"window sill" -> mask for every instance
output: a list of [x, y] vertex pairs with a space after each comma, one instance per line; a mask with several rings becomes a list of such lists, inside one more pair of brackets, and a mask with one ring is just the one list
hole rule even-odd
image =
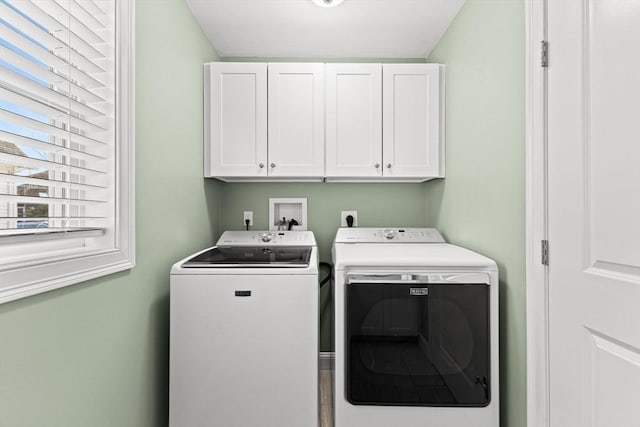
[[125, 270], [133, 268], [135, 264], [134, 258], [121, 250], [110, 250], [58, 262], [53, 262], [0, 272], [0, 283], [7, 284], [0, 289], [0, 304], [71, 285]]
[[101, 228], [54, 229], [45, 228], [43, 229], [34, 229], [12, 230], [8, 233], [4, 230], [0, 231], [0, 245], [9, 244], [22, 243], [34, 241], [52, 240], [65, 238], [68, 237], [98, 237], [105, 234], [105, 230]]

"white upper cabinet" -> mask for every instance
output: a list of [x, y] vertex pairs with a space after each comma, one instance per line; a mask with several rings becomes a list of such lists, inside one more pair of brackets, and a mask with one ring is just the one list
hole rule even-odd
[[267, 177], [267, 63], [209, 63], [204, 66], [205, 97], [204, 101], [205, 127], [204, 137], [205, 177]]
[[444, 176], [443, 99], [443, 65], [436, 64], [326, 64], [326, 71], [326, 153], [326, 178], [332, 181], [370, 180], [376, 178], [387, 181], [407, 181], [418, 182]]
[[268, 63], [268, 175], [274, 177], [315, 177], [322, 178], [324, 174], [324, 64], [310, 63]]
[[380, 64], [326, 64], [326, 176], [333, 178], [361, 178], [382, 177], [382, 69]]
[[205, 176], [230, 181], [253, 181], [270, 180], [305, 181], [326, 179], [332, 181], [389, 181], [420, 182], [444, 176], [444, 66], [437, 64], [402, 64], [234, 63], [205, 63]]
[[441, 81], [442, 64], [383, 64], [383, 154], [384, 176], [392, 178], [430, 178], [443, 176], [444, 169], [442, 140]]

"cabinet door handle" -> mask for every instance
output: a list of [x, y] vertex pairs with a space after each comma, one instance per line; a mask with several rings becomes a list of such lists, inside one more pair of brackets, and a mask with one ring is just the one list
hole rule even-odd
[[389, 162], [386, 166], [387, 168], [391, 168], [392, 166], [391, 162], [390, 164]]
[[276, 164], [275, 163], [271, 163], [270, 166], [271, 168], [275, 168]]
[[259, 168], [264, 168], [264, 163], [259, 163], [258, 167], [259, 165]]
[[374, 166], [376, 167], [374, 168], [379, 168], [380, 166], [379, 162], [378, 164], [377, 162]]

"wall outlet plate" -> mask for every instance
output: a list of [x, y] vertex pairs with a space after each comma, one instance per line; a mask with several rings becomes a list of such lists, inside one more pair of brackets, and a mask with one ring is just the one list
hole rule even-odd
[[348, 227], [346, 219], [347, 216], [351, 215], [354, 219], [353, 223], [353, 227], [357, 227], [358, 223], [358, 216], [357, 211], [341, 211], [341, 227]]
[[246, 226], [246, 221], [248, 218], [249, 222], [249, 226], [253, 226], [253, 211], [244, 211], [243, 214], [243, 226]]

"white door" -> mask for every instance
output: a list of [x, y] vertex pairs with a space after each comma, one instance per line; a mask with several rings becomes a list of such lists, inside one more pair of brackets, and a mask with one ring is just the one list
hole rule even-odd
[[382, 175], [382, 99], [381, 64], [326, 64], [325, 72], [326, 76], [326, 177], [377, 177]]
[[548, 180], [549, 231], [550, 413], [552, 427], [640, 427], [640, 0], [554, 0], [548, 2], [549, 63], [548, 74]]
[[221, 63], [205, 64], [205, 177], [228, 177], [261, 177], [267, 175], [267, 63]]
[[437, 64], [383, 64], [383, 151], [384, 177], [436, 177], [443, 176], [439, 166], [444, 164], [440, 158], [442, 153], [441, 146], [441, 65]]
[[269, 176], [280, 177], [324, 177], [324, 64], [306, 63], [268, 63], [268, 150]]

